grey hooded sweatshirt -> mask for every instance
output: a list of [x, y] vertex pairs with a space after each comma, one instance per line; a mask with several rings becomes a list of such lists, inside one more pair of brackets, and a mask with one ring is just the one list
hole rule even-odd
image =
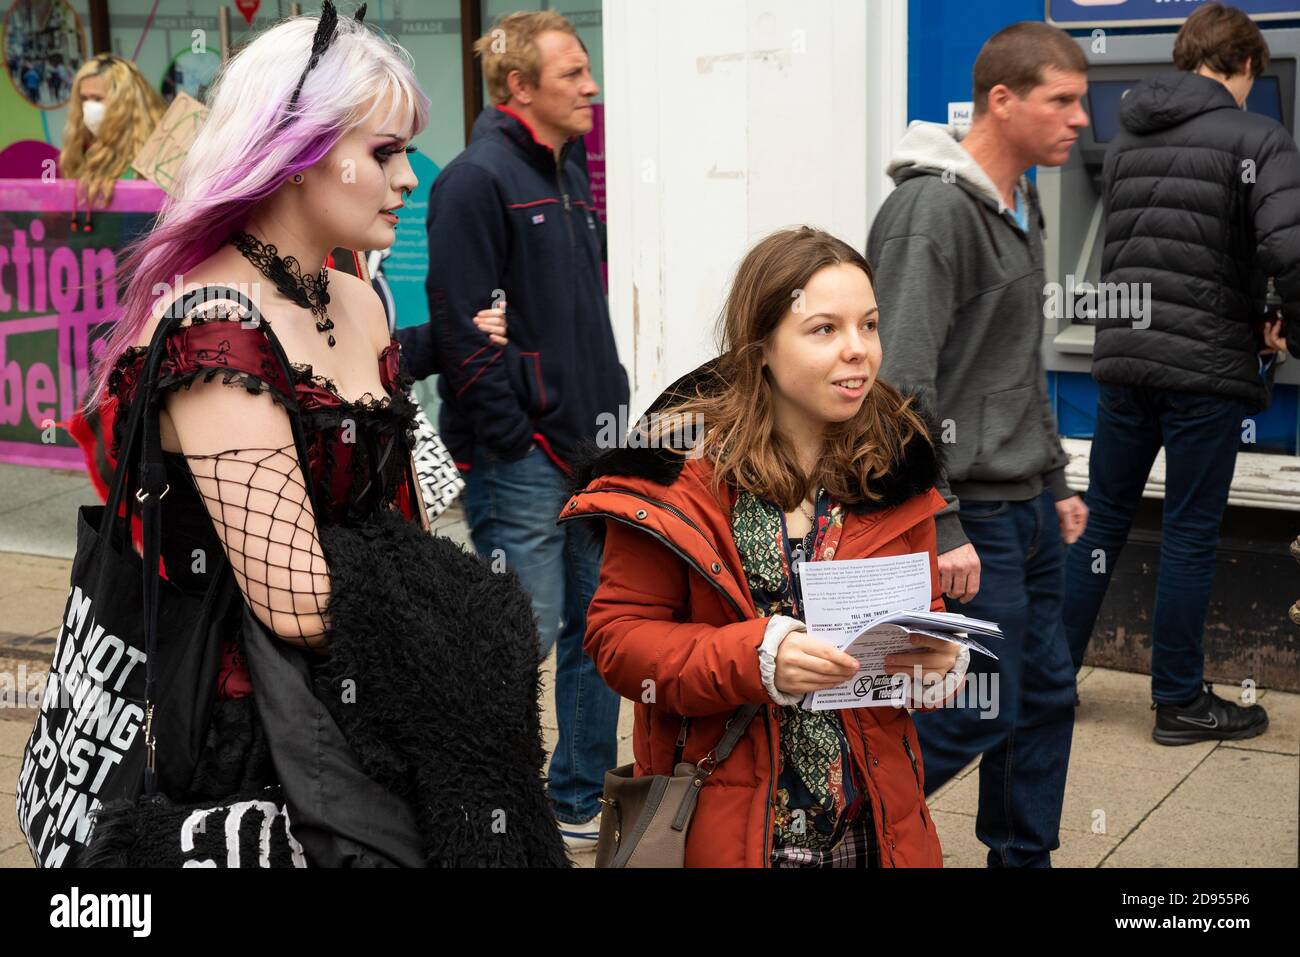
[[936, 516], [939, 553], [968, 543], [958, 518], [961, 500], [1022, 501], [1037, 497], [1046, 486], [1059, 501], [1072, 495], [1063, 475], [1066, 460], [1048, 396], [1040, 352], [1044, 323], [1043, 223], [1034, 187], [1022, 176], [1019, 190], [1028, 209], [1028, 232], [1022, 232], [988, 176], [959, 143], [953, 130], [943, 125], [913, 122], [886, 170], [897, 184], [872, 224], [867, 252], [874, 269], [883, 357], [880, 377], [894, 386], [919, 393], [924, 407], [939, 422], [947, 479], [938, 487], [949, 505]]

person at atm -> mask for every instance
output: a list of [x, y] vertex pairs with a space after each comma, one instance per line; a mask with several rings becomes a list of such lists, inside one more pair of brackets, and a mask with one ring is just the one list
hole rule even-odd
[[[1219, 528], [1227, 502], [1244, 418], [1266, 408], [1270, 400], [1270, 367], [1280, 351], [1300, 355], [1300, 153], [1287, 130], [1271, 118], [1242, 110], [1253, 83], [1268, 64], [1270, 50], [1260, 30], [1244, 12], [1210, 2], [1188, 17], [1174, 44], [1176, 72], [1151, 78], [1130, 89], [1120, 106], [1122, 130], [1107, 151], [1102, 177], [1106, 212], [1102, 283], [1124, 283], [1151, 299], [1143, 321], [1099, 317], [1092, 371], [1100, 389], [1086, 500], [1091, 519], [1068, 553], [1064, 619], [1076, 671], [1082, 663], [1090, 635], [1158, 450], [1167, 452], [1159, 573], [1153, 621], [1152, 684], [1155, 714], [1154, 740], [1165, 745], [1252, 737], [1264, 733], [1269, 719], [1260, 706], [1244, 707], [1215, 695], [1203, 678], [1203, 632], [1214, 575]], [[1269, 277], [1281, 299], [1283, 320], [1265, 322], [1262, 306]]]

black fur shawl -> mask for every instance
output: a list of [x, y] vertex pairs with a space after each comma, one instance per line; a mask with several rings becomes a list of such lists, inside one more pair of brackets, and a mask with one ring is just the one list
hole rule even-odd
[[[896, 507], [937, 484], [942, 471], [942, 446], [937, 426], [933, 418], [918, 401], [913, 405], [925, 422], [930, 438], [917, 435], [906, 445], [901, 462], [895, 470], [872, 485], [872, 490], [879, 496], [875, 501], [862, 496], [845, 504], [846, 511], [856, 514], [868, 514]], [[660, 448], [634, 448], [626, 446], [602, 450], [590, 442], [574, 464], [573, 491], [584, 489], [594, 479], [604, 476], [626, 476], [650, 481], [665, 486], [671, 486], [681, 474], [685, 460], [682, 455]], [[719, 370], [719, 360], [714, 358], [669, 386], [646, 412], [647, 416], [670, 407], [683, 399], [728, 387]]]
[[332, 592], [329, 610], [333, 653], [318, 682], [328, 687], [321, 700], [340, 702], [346, 681], [354, 681], [354, 703], [333, 707], [335, 717], [368, 776], [410, 805], [424, 846], [425, 866], [564, 867], [570, 865], [542, 782], [545, 754], [540, 733], [538, 640], [530, 598], [513, 572], [498, 572], [448, 539], [432, 537], [392, 512], [357, 529], [328, 529], [321, 538], [331, 569]]

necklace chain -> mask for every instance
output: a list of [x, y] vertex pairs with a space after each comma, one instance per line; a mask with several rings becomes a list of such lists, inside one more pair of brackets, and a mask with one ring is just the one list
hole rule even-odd
[[812, 526], [812, 530], [815, 530], [817, 525], [816, 516], [816, 503], [820, 495], [820, 489], [811, 496], [813, 504], [811, 508], [806, 507], [808, 500], [806, 499], [799, 503], [798, 508], [801, 514], [809, 520]]
[[309, 310], [315, 319], [317, 331], [327, 336], [327, 343], [332, 348], [337, 343], [331, 330], [335, 327], [327, 309], [330, 299], [328, 288], [328, 272], [323, 266], [317, 275], [304, 275], [296, 257], [279, 257], [276, 245], [263, 243], [245, 231], [234, 235], [232, 242], [240, 252], [274, 283], [279, 291], [298, 306]]

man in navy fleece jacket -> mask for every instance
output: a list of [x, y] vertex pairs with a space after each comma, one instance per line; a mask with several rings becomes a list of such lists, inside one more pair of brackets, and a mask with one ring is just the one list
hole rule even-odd
[[[597, 584], [601, 552], [585, 523], [554, 524], [568, 493], [568, 469], [582, 445], [595, 441], [602, 414], [618, 415], [629, 399], [627, 376], [618, 360], [602, 279], [601, 233], [579, 147], [580, 137], [592, 128], [591, 100], [599, 91], [590, 74], [587, 54], [571, 25], [557, 13], [547, 11], [507, 16], [476, 44], [494, 104], [479, 115], [469, 147], [444, 169], [434, 184], [428, 209], [430, 323], [399, 333], [410, 370], [418, 379], [439, 372], [441, 435], [466, 477], [465, 508], [475, 548], [487, 560], [503, 559], [531, 592], [544, 656], [557, 643], [556, 699], [560, 739], [549, 769], [549, 791], [570, 847], [594, 847], [604, 772], [617, 764], [616, 733], [619, 699], [603, 682], [582, 649], [587, 607]], [[473, 323], [479, 310], [507, 306], [508, 345], [497, 345]]]

